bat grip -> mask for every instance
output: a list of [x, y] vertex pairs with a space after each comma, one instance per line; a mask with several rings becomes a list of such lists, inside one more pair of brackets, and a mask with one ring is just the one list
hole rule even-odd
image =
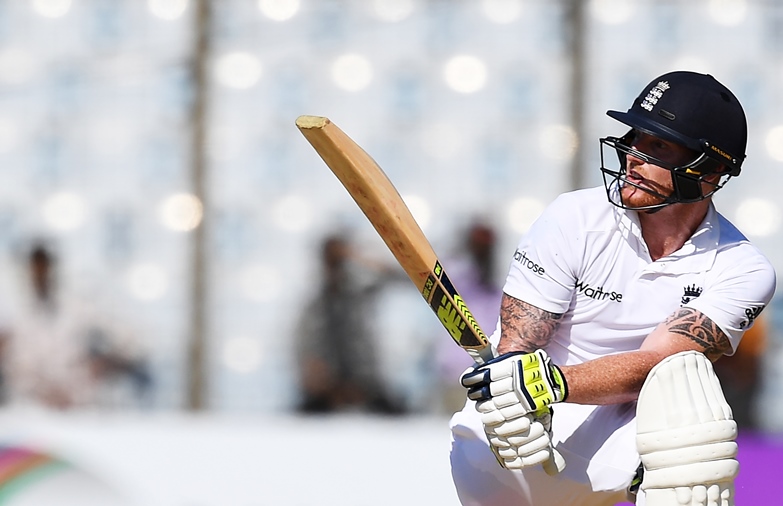
[[[551, 430], [550, 433], [550, 440], [549, 444], [550, 454], [549, 459], [542, 463], [544, 471], [550, 476], [554, 476], [561, 472], [565, 468], [566, 464], [565, 460], [560, 453], [555, 448], [551, 440]], [[528, 415], [531, 421], [532, 422], [537, 420], [539, 416], [538, 413], [542, 413], [541, 416], [550, 416], [550, 409], [545, 407], [539, 411]]]
[[559, 452], [551, 445], [551, 451], [550, 458], [542, 464], [545, 471], [549, 476], [554, 476], [561, 472], [565, 468], [566, 464], [565, 460]]
[[485, 363], [495, 358], [495, 351], [492, 345], [488, 345], [482, 348], [476, 349], [465, 348], [477, 364], [480, 365]]

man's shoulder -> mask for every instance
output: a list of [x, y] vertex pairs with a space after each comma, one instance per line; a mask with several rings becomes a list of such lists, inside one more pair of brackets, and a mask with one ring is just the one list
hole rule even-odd
[[570, 191], [560, 194], [550, 206], [550, 210], [556, 216], [580, 228], [606, 230], [606, 221], [615, 219], [615, 209], [608, 200], [603, 186]]
[[728, 219], [718, 211], [717, 215], [720, 228], [720, 244], [732, 244], [745, 242], [749, 243], [750, 242], [746, 236]]
[[606, 208], [610, 205], [607, 198], [605, 190], [602, 186], [573, 190], [560, 194], [555, 202], [561, 202], [570, 205], [589, 206], [591, 207]]
[[761, 264], [773, 271], [771, 263], [764, 253], [757, 247], [730, 221], [723, 214], [717, 213], [720, 229], [720, 233], [717, 246], [719, 257], [741, 259], [743, 264], [747, 266], [756, 265], [758, 269]]
[[739, 246], [744, 246], [749, 248], [756, 249], [751, 242], [733, 223], [718, 211], [717, 215], [720, 231], [718, 242], [718, 249], [727, 249]]

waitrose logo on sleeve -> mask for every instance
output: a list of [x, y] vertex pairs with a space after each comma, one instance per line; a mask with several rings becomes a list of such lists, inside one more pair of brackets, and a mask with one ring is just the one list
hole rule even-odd
[[518, 248], [515, 252], [513, 257], [515, 261], [519, 263], [524, 267], [530, 270], [537, 275], [542, 276], [545, 274], [545, 269], [526, 256], [528, 254], [524, 251], [520, 251]]

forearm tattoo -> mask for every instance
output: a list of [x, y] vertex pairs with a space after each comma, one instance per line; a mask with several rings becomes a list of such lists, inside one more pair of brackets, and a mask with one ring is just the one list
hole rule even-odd
[[699, 311], [689, 308], [681, 308], [665, 321], [669, 332], [684, 336], [701, 346], [705, 355], [711, 360], [715, 360], [731, 348], [728, 336], [710, 319]]
[[499, 350], [502, 353], [513, 351], [531, 352], [547, 346], [559, 325], [562, 314], [557, 314], [542, 310], [532, 305], [504, 294], [501, 303], [501, 339]]

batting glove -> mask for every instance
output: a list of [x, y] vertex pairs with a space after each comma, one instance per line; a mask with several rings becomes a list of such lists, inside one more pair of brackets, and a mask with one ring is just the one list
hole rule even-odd
[[522, 415], [535, 412], [542, 413], [553, 403], [563, 401], [567, 398], [568, 390], [565, 378], [560, 368], [553, 364], [547, 354], [542, 349], [531, 353], [512, 352], [502, 355], [468, 371], [461, 378], [462, 385], [468, 389], [468, 398], [477, 402], [477, 409], [482, 412], [481, 403], [492, 403], [495, 409], [484, 407], [482, 420], [485, 424], [495, 425], [504, 421], [515, 419]]
[[[493, 426], [484, 425], [484, 430], [493, 452], [499, 464], [504, 468], [513, 470], [541, 464], [546, 467], [556, 455], [551, 442], [551, 413], [547, 410], [539, 416], [532, 415], [523, 415], [516, 419]], [[558, 471], [551, 472], [547, 469], [548, 473], [553, 474]], [[485, 403], [485, 408], [492, 403]]]
[[466, 371], [461, 378], [462, 385], [468, 388], [468, 397], [476, 401], [476, 408], [479, 412], [490, 447], [501, 466], [507, 469], [520, 469], [542, 463], [548, 474], [557, 474], [565, 465], [563, 459], [553, 447], [551, 441], [551, 403], [565, 400], [567, 393], [565, 378], [559, 368], [553, 365], [544, 351], [538, 350], [532, 354], [512, 353], [503, 355]]

